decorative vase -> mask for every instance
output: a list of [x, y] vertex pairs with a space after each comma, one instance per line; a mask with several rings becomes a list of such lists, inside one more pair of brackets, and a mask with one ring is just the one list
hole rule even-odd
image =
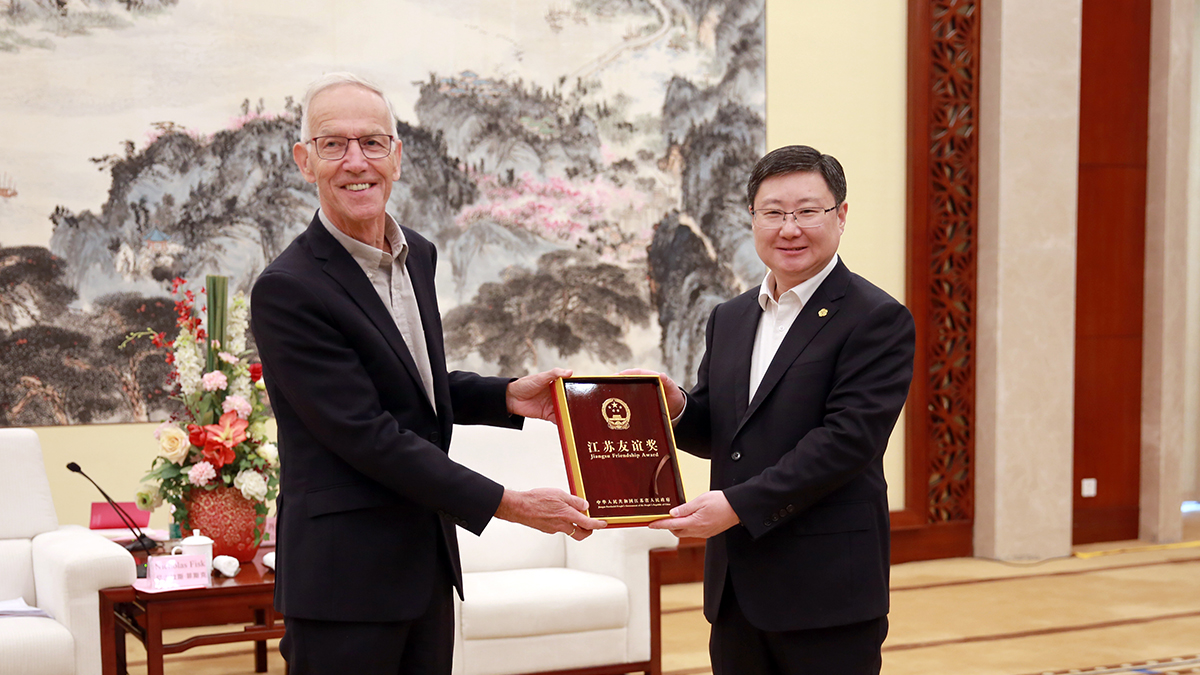
[[257, 517], [254, 502], [245, 498], [237, 488], [221, 486], [211, 490], [193, 489], [187, 495], [188, 518], [182, 526], [185, 534], [191, 534], [195, 529], [214, 540], [212, 556], [226, 555], [234, 557], [240, 562], [251, 562], [257, 553], [260, 532], [256, 522]]

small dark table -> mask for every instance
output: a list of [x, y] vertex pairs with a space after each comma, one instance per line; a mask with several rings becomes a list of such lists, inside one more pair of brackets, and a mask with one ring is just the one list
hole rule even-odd
[[[182, 652], [193, 647], [242, 641], [255, 641], [255, 671], [267, 672], [267, 640], [282, 637], [284, 633], [282, 617], [273, 610], [274, 573], [262, 564], [263, 555], [275, 549], [264, 545], [252, 563], [242, 563], [240, 573], [233, 579], [214, 574], [212, 587], [158, 592], [147, 592], [128, 586], [100, 590], [100, 616], [102, 671], [103, 675], [127, 675], [125, 635], [130, 634], [142, 642], [147, 652], [147, 675], [163, 675], [163, 655]], [[224, 626], [228, 624], [248, 624], [240, 630], [198, 635], [176, 643], [163, 644], [163, 631], [167, 629], [208, 626]]]

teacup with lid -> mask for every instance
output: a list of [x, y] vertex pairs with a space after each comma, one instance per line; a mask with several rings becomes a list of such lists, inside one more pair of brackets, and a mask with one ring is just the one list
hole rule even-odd
[[174, 547], [171, 551], [172, 555], [180, 554], [201, 556], [205, 562], [207, 572], [211, 575], [212, 571], [213, 546], [214, 541], [210, 538], [201, 534], [200, 530], [196, 529], [191, 536], [186, 537], [180, 541], [179, 545]]

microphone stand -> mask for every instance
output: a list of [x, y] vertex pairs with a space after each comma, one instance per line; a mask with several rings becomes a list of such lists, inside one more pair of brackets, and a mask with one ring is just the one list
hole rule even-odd
[[71, 462], [65, 466], [71, 471], [81, 475], [94, 485], [105, 499], [113, 508], [118, 516], [135, 537], [133, 541], [123, 546], [130, 551], [149, 551], [158, 547], [159, 543], [146, 535], [137, 527], [123, 510], [95, 481], [85, 474], [77, 463]]

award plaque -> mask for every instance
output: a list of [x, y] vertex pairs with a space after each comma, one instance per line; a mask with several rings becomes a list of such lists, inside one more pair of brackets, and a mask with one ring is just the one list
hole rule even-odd
[[677, 461], [675, 443], [661, 380], [653, 376], [613, 376], [607, 377], [558, 378], [555, 382], [555, 409], [571, 492], [589, 502], [588, 516], [607, 521], [611, 527], [640, 525], [669, 516], [669, 510], [685, 502]]

